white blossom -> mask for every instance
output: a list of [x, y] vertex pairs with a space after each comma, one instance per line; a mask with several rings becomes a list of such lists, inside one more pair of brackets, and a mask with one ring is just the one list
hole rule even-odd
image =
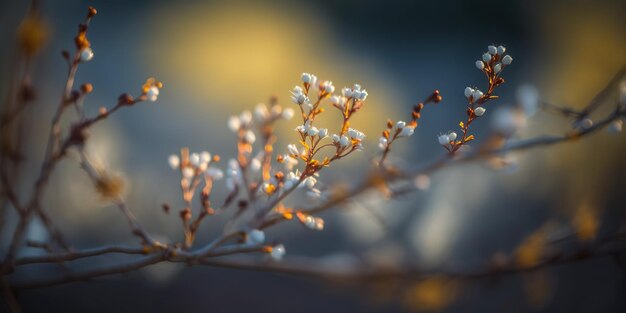
[[450, 141], [455, 141], [457, 137], [457, 134], [454, 132], [450, 132], [448, 135], [449, 142]]
[[286, 120], [291, 120], [293, 118], [294, 114], [294, 110], [290, 108], [287, 108], [282, 111], [282, 118], [284, 118]]
[[419, 190], [425, 190], [429, 189], [430, 185], [430, 180], [429, 176], [422, 174], [416, 177], [413, 182], [415, 187]]
[[228, 121], [228, 126], [231, 131], [236, 132], [241, 128], [241, 122], [238, 116], [231, 116]]
[[295, 156], [299, 155], [299, 152], [297, 148], [294, 144], [290, 144], [286, 147], [288, 148], [288, 152], [292, 155], [297, 155]]
[[381, 150], [385, 150], [387, 146], [388, 142], [388, 140], [384, 137], [380, 137], [379, 140], [378, 146]]
[[475, 63], [476, 67], [480, 70], [483, 70], [485, 66], [484, 62], [480, 60], [477, 60]]
[[352, 139], [354, 139], [360, 141], [364, 139], [365, 138], [365, 134], [355, 129], [349, 128], [348, 133], [349, 137]]
[[494, 73], [496, 74], [500, 73], [501, 69], [502, 69], [502, 65], [499, 63], [497, 63], [494, 67]]
[[333, 81], [324, 81], [321, 86], [323, 91], [328, 94], [332, 94], [334, 92], [335, 88], [332, 82]]
[[478, 107], [474, 110], [474, 114], [479, 117], [484, 115], [484, 114], [486, 111], [487, 110], [483, 107]]
[[349, 145], [350, 141], [350, 139], [348, 137], [344, 135], [343, 137], [342, 135], [339, 141], [340, 146], [345, 147]]
[[512, 63], [513, 59], [510, 55], [507, 55], [503, 57], [502, 62], [505, 65], [510, 65]]
[[168, 159], [169, 166], [173, 169], [178, 169], [180, 165], [180, 159], [178, 155], [170, 155]]
[[492, 57], [489, 53], [485, 53], [484, 55], [483, 53], [482, 60], [487, 63], [491, 61], [491, 57]]
[[322, 138], [326, 137], [328, 133], [328, 129], [326, 128], [321, 128], [320, 130], [319, 128], [318, 135], [321, 139]]
[[409, 127], [411, 126], [402, 128], [402, 131], [397, 135], [400, 137], [408, 137], [413, 135], [415, 128], [416, 127]]
[[470, 98], [474, 92], [474, 89], [470, 87], [466, 87], [464, 91], [464, 94], [466, 98]]
[[261, 161], [257, 158], [253, 158], [250, 163], [250, 167], [252, 171], [256, 172], [260, 171], [260, 170], [262, 166]]
[[196, 167], [199, 166], [200, 162], [200, 155], [197, 153], [193, 153], [189, 156], [189, 160], [190, 164]]
[[253, 144], [255, 142], [256, 138], [256, 136], [252, 130], [248, 130], [245, 134], [244, 138], [247, 143]]
[[312, 126], [307, 130], [307, 134], [312, 137], [317, 135], [319, 131], [318, 131], [317, 127], [313, 126]]
[[341, 140], [340, 139], [339, 135], [335, 134], [334, 133], [331, 137], [333, 142], [336, 143], [337, 143]]
[[352, 88], [347, 87], [343, 87], [341, 92], [343, 97], [350, 98], [352, 98], [353, 94]]
[[305, 95], [303, 89], [299, 86], [295, 86], [291, 92], [291, 99], [293, 103], [300, 105], [302, 105], [310, 102], [309, 98]]
[[301, 78], [302, 82], [305, 83], [311, 83], [313, 79], [314, 75], [307, 73], [302, 73]]
[[273, 247], [270, 253], [270, 258], [275, 261], [279, 261], [282, 260], [282, 259], [286, 253], [286, 251], [284, 245], [280, 244]]
[[488, 45], [488, 50], [489, 54], [494, 55], [496, 55], [498, 51], [497, 47], [492, 45], [490, 45], [489, 47]]
[[477, 89], [475, 89], [472, 94], [473, 101], [475, 102], [479, 100], [483, 95], [483, 92]]
[[247, 111], [243, 111], [240, 115], [239, 118], [242, 125], [247, 126], [251, 123], [252, 119], [252, 114], [250, 111], [246, 110]]
[[497, 53], [502, 56], [505, 53], [506, 49], [504, 46], [501, 45], [497, 47]]
[[94, 54], [92, 49], [88, 47], [87, 48], [83, 48], [80, 53], [80, 62], [87, 62], [91, 60], [93, 58]]
[[211, 160], [211, 154], [207, 151], [202, 151], [200, 154], [200, 163], [209, 163]]
[[183, 167], [182, 174], [183, 178], [188, 179], [190, 179], [194, 177], [195, 175], [195, 171], [193, 168], [189, 167], [185, 167], [184, 169]]
[[148, 90], [146, 94], [148, 101], [154, 102], [156, 101], [158, 97], [160, 92], [158, 87], [154, 86], [151, 86]]
[[449, 144], [451, 140], [450, 140], [448, 135], [447, 134], [443, 134], [438, 136], [438, 140], [441, 145], [445, 145]]
[[249, 231], [248, 231], [246, 235], [246, 243], [252, 245], [258, 244], [262, 244], [265, 240], [265, 234], [262, 230], [254, 229]]
[[303, 182], [304, 185], [302, 186], [305, 186], [310, 189], [311, 188], [313, 188], [317, 182], [317, 179], [312, 176], [308, 176]]
[[254, 116], [257, 121], [262, 122], [268, 119], [270, 115], [270, 113], [267, 107], [264, 103], [258, 103], [254, 110]]
[[284, 155], [283, 156], [283, 163], [286, 169], [291, 171], [298, 163], [298, 159], [294, 158], [287, 154], [286, 154]]
[[291, 172], [286, 176], [284, 185], [284, 189], [288, 190], [294, 187], [298, 182], [300, 178], [300, 175], [298, 171], [294, 172]]

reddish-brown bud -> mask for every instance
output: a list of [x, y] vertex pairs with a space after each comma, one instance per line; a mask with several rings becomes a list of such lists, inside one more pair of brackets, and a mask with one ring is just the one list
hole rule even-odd
[[97, 10], [94, 7], [90, 6], [88, 8], [88, 13], [87, 17], [90, 18], [96, 15], [97, 14]]
[[118, 99], [118, 103], [122, 105], [130, 105], [134, 103], [134, 99], [130, 94], [126, 93], [122, 94], [121, 94]]
[[90, 83], [86, 83], [82, 85], [81, 86], [81, 92], [84, 94], [88, 94], [92, 92], [93, 90], [93, 85]]

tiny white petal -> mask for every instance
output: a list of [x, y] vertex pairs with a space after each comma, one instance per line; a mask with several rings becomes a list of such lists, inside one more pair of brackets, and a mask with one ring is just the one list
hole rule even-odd
[[170, 155], [168, 159], [169, 166], [173, 169], [178, 169], [180, 165], [180, 159], [178, 155]]

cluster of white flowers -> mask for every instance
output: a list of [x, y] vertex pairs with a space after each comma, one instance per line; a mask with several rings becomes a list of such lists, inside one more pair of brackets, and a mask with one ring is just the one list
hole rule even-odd
[[215, 180], [221, 179], [224, 175], [220, 169], [213, 167], [208, 167], [212, 160], [210, 152], [204, 151], [197, 153], [193, 153], [189, 155], [188, 164], [181, 164], [181, 158], [177, 155], [170, 155], [168, 158], [168, 162], [171, 168], [175, 170], [181, 170], [182, 175], [184, 180], [189, 180], [199, 174], [204, 173]]
[[501, 45], [497, 47], [493, 45], [490, 45], [487, 52], [482, 55], [482, 60], [477, 60], [475, 63], [477, 68], [482, 71], [489, 66], [493, 64], [493, 74], [499, 74], [504, 67], [512, 63], [513, 59], [510, 55], [505, 55], [506, 49], [505, 47]]
[[322, 218], [311, 216], [313, 215], [304, 215], [301, 219], [302, 224], [306, 227], [312, 230], [316, 230], [320, 231], [324, 229], [324, 221]]
[[348, 87], [344, 87], [341, 92], [343, 97], [347, 98], [348, 99], [354, 99], [360, 101], [365, 101], [369, 93], [365, 90], [367, 89], [362, 89], [361, 85], [357, 84], [353, 84], [355, 85], [352, 88]]
[[80, 54], [79, 58], [80, 62], [87, 62], [93, 59], [94, 55], [93, 50], [89, 47], [85, 47], [87, 48], [83, 48], [80, 52]]
[[311, 121], [307, 120], [304, 125], [300, 125], [295, 128], [295, 130], [303, 135], [306, 135], [312, 137], [318, 136], [320, 139], [328, 136], [328, 129], [326, 128], [322, 128], [318, 129], [317, 127], [311, 125]]
[[450, 133], [438, 135], [438, 139], [439, 143], [440, 144], [444, 146], [449, 144], [457, 139], [457, 134], [454, 132], [448, 132]]
[[332, 82], [333, 81], [324, 81], [319, 87], [321, 92], [324, 94], [332, 95], [335, 90], [335, 88]]
[[290, 108], [283, 109], [280, 105], [274, 105], [269, 108], [263, 103], [258, 103], [254, 110], [254, 117], [257, 122], [263, 123], [274, 120], [280, 118], [284, 118], [282, 119], [288, 120], [292, 119], [294, 115], [294, 110]]
[[300, 105], [310, 105], [310, 100], [303, 89], [299, 86], [295, 86], [291, 92], [291, 99], [293, 103]]
[[253, 144], [256, 140], [256, 136], [250, 128], [252, 121], [252, 113], [247, 110], [243, 112], [238, 116], [231, 116], [228, 121], [228, 126], [230, 130], [234, 132], [238, 132], [241, 130], [245, 130], [243, 138], [247, 143]]
[[464, 91], [464, 94], [470, 103], [473, 103], [479, 101], [483, 96], [484, 95], [483, 92], [476, 88], [466, 87]]
[[397, 121], [392, 127], [389, 132], [392, 136], [390, 140], [383, 136], [380, 136], [378, 146], [380, 150], [385, 150], [396, 138], [405, 137], [409, 137], [413, 135], [415, 130], [415, 126], [407, 126], [407, 123], [403, 121]]

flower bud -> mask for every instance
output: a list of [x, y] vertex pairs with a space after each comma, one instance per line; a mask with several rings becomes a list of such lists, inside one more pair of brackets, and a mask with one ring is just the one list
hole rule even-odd
[[478, 117], [483, 116], [486, 111], [486, 109], [482, 107], [477, 107], [474, 111], [474, 115]]
[[513, 59], [510, 55], [506, 55], [502, 60], [502, 63], [505, 65], [510, 65], [512, 63]]

